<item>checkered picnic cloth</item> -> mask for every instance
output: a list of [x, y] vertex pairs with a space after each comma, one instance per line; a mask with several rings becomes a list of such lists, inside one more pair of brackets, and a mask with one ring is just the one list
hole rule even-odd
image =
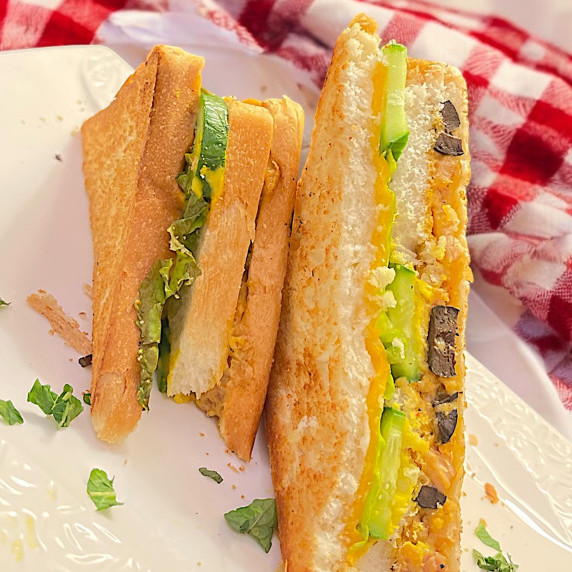
[[[487, 281], [503, 287], [522, 302], [522, 315], [515, 328], [519, 335], [537, 348], [566, 408], [572, 409], [572, 55], [531, 35], [502, 18], [449, 9], [418, 0], [371, 1], [333, 0], [205, 0], [192, 3], [201, 16], [236, 34], [236, 40], [259, 51], [274, 52], [308, 74], [320, 86], [324, 78], [335, 38], [357, 12], [366, 12], [378, 21], [381, 38], [406, 44], [412, 57], [446, 61], [460, 68], [467, 80], [470, 102], [472, 177], [469, 193], [469, 241], [473, 264]], [[9, 0], [0, 0], [0, 45], [2, 49], [97, 42], [97, 29], [114, 11], [132, 9], [170, 12], [185, 10], [183, 0]]]

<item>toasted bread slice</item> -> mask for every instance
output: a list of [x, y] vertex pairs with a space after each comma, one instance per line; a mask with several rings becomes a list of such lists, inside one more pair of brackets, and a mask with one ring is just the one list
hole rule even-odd
[[99, 438], [111, 442], [122, 439], [136, 426], [141, 414], [141, 406], [137, 400], [140, 371], [137, 356], [140, 336], [134, 304], [139, 295], [139, 286], [156, 260], [169, 255], [169, 236], [166, 229], [181, 214], [181, 194], [175, 179], [182, 169], [185, 153], [192, 143], [199, 98], [202, 58], [193, 56], [177, 48], [157, 45], [150, 53], [147, 59], [124, 84], [111, 105], [85, 122], [82, 128], [85, 184], [90, 200], [90, 215], [94, 253], [93, 287], [92, 294], [93, 311], [92, 422]]
[[[267, 400], [266, 428], [278, 513], [278, 526], [283, 559], [288, 572], [355, 570], [459, 570], [460, 513], [458, 508], [463, 469], [463, 427], [464, 333], [469, 276], [468, 252], [464, 235], [466, 220], [466, 188], [469, 176], [467, 92], [458, 70], [442, 64], [410, 60], [405, 97], [410, 137], [390, 184], [397, 198], [397, 216], [393, 236], [394, 244], [410, 262], [424, 285], [425, 315], [419, 319], [420, 339], [427, 339], [429, 309], [435, 305], [454, 305], [459, 311], [455, 348], [456, 369], [454, 377], [440, 377], [429, 370], [425, 356], [420, 360], [421, 380], [409, 384], [405, 378], [397, 379], [394, 401], [407, 418], [410, 443], [407, 479], [416, 479], [415, 489], [401, 493], [406, 510], [391, 538], [362, 545], [357, 527], [373, 477], [375, 415], [383, 410], [384, 387], [390, 368], [379, 341], [371, 336], [372, 312], [366, 289], [375, 268], [380, 220], [394, 207], [377, 196], [380, 118], [373, 112], [376, 72], [383, 59], [373, 21], [361, 15], [338, 39], [316, 114], [311, 147], [297, 195], [281, 319]], [[445, 156], [434, 150], [438, 133], [444, 128], [439, 113], [446, 99], [454, 103], [461, 123], [454, 133], [465, 151], [461, 156]], [[454, 405], [458, 415], [457, 427], [448, 443], [438, 443], [434, 399], [441, 389], [451, 398], [458, 392]], [[432, 484], [448, 497], [434, 510], [421, 507], [415, 500], [422, 486]], [[448, 401], [446, 413], [454, 406]]]
[[262, 101], [261, 105], [271, 112], [274, 128], [271, 150], [256, 221], [255, 240], [251, 247], [248, 268], [245, 272], [232, 332], [228, 367], [218, 385], [197, 400], [197, 405], [208, 413], [219, 417], [219, 429], [229, 449], [245, 461], [249, 460], [265, 400], [280, 314], [282, 290], [285, 274], [303, 128], [303, 113], [300, 106], [287, 98]]
[[212, 202], [207, 221], [201, 235], [198, 258], [201, 274], [169, 317], [171, 332], [171, 354], [167, 390], [169, 395], [194, 393], [198, 397], [216, 385], [221, 379], [227, 364], [231, 333], [248, 250], [255, 233], [255, 222], [269, 156], [273, 130], [272, 116], [266, 109], [227, 98], [229, 127], [223, 188], [221, 195]]

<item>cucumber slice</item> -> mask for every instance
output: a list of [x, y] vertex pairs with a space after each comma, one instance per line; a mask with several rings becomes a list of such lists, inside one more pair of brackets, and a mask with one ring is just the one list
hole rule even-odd
[[407, 51], [405, 47], [399, 44], [394, 43], [385, 45], [382, 50], [387, 64], [386, 95], [386, 102], [382, 121], [380, 141], [380, 153], [385, 154], [392, 172], [395, 168], [395, 164], [406, 146], [409, 135], [405, 112], [405, 90], [407, 71]]
[[415, 334], [415, 286], [416, 272], [402, 265], [395, 264], [390, 266], [395, 270], [395, 277], [392, 283], [387, 286], [387, 290], [392, 292], [396, 300], [396, 306], [387, 310], [387, 317], [392, 326], [388, 333], [382, 332], [380, 338], [386, 349], [391, 367], [393, 378], [405, 377], [410, 381], [418, 381], [420, 377], [418, 354], [418, 346]]
[[397, 480], [401, 463], [401, 455], [403, 432], [406, 417], [404, 413], [396, 409], [390, 408], [385, 408], [381, 420], [381, 434], [384, 445], [378, 460], [379, 474], [370, 491], [371, 501], [373, 505], [367, 524], [370, 538], [387, 539], [393, 532], [392, 521], [392, 509], [397, 487]]
[[186, 156], [187, 170], [176, 179], [187, 197], [192, 190], [198, 197], [209, 201], [220, 194], [226, 157], [226, 151], [228, 139], [228, 109], [223, 99], [202, 89], [200, 98], [199, 109], [195, 131], [195, 138], [192, 150]]

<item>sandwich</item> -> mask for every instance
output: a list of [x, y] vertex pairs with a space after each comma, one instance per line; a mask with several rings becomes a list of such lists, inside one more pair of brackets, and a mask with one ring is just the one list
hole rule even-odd
[[242, 102], [210, 93], [201, 86], [203, 59], [170, 46], [156, 46], [121, 88], [113, 102], [82, 125], [85, 185], [89, 197], [94, 256], [93, 287], [93, 345], [91, 398], [91, 417], [98, 437], [109, 442], [121, 441], [136, 426], [142, 411], [148, 409], [154, 376], [160, 388], [178, 401], [193, 400], [210, 415], [218, 416], [220, 430], [229, 448], [245, 460], [249, 460], [266, 393], [278, 323], [301, 142], [303, 117], [300, 107], [289, 99]]
[[406, 48], [393, 42], [381, 47], [374, 20], [359, 14], [338, 38], [317, 109], [309, 154], [300, 180], [296, 199], [282, 313], [266, 406], [266, 430], [278, 515], [278, 527], [284, 566], [289, 572], [354, 570], [397, 571], [459, 570], [460, 502], [464, 454], [464, 335], [470, 274], [466, 238], [466, 188], [470, 173], [466, 85], [459, 71], [445, 64], [407, 58]]

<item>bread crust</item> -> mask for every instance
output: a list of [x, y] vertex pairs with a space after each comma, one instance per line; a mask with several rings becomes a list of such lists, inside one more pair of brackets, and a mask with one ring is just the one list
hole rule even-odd
[[227, 98], [229, 128], [223, 189], [221, 196], [213, 202], [201, 238], [198, 261], [201, 273], [170, 319], [172, 344], [168, 388], [168, 395], [195, 393], [198, 398], [220, 381], [226, 367], [231, 332], [246, 259], [250, 243], [254, 238], [256, 216], [272, 140], [272, 117], [266, 109]]
[[182, 205], [179, 190], [175, 178], [182, 169], [185, 154], [192, 142], [197, 109], [203, 59], [169, 46], [155, 46], [145, 61], [124, 84], [110, 106], [86, 121], [82, 127], [85, 184], [90, 200], [90, 215], [94, 252], [93, 291], [92, 296], [93, 310], [92, 421], [99, 439], [111, 442], [123, 439], [135, 426], [141, 416], [141, 406], [137, 400], [140, 372], [137, 360], [140, 332], [137, 326], [134, 304], [139, 294], [139, 286], [156, 260], [169, 254], [167, 227], [179, 216]]
[[[344, 179], [351, 159], [348, 141], [357, 135], [348, 116], [347, 94], [342, 87], [347, 80], [345, 72], [350, 59], [345, 47], [355, 34], [345, 31], [337, 42], [316, 112], [314, 132], [307, 162], [298, 185], [287, 274], [283, 296], [283, 307], [265, 410], [266, 432], [278, 513], [278, 528], [284, 565], [291, 572], [327, 569], [316, 565], [320, 528], [319, 518], [325, 514], [333, 497], [336, 503], [350, 505], [361, 471], [357, 466], [353, 475], [348, 470], [348, 481], [356, 481], [349, 491], [340, 491], [339, 479], [347, 467], [343, 467], [343, 453], [352, 440], [342, 419], [349, 407], [343, 386], [346, 365], [340, 329], [339, 295], [340, 267], [337, 261], [343, 238]], [[365, 453], [358, 444], [367, 434], [367, 422], [355, 430], [359, 435], [354, 443], [363, 462]], [[363, 225], [373, 229], [375, 214], [365, 212]], [[330, 570], [338, 570], [340, 557], [332, 554]], [[341, 537], [337, 536], [331, 543], [332, 548], [340, 552]], [[363, 422], [365, 418], [365, 390], [355, 399], [363, 399]]]
[[282, 291], [285, 274], [303, 128], [303, 112], [300, 106], [287, 98], [262, 101], [261, 105], [271, 113], [274, 124], [274, 130], [268, 168], [258, 210], [255, 239], [251, 249], [251, 256], [246, 287], [247, 291], [244, 312], [237, 323], [236, 319], [232, 335], [235, 340], [230, 356], [230, 365], [225, 375], [223, 395], [219, 417], [219, 429], [228, 447], [245, 461], [249, 460], [266, 396], [280, 314]]

